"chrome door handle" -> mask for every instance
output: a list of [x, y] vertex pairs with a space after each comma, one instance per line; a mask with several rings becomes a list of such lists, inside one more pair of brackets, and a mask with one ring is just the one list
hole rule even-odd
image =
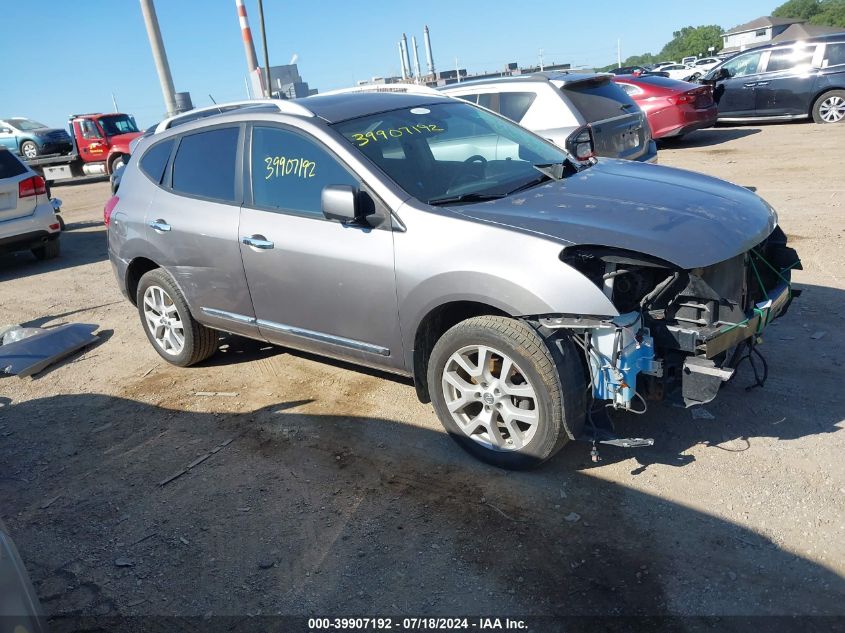
[[756, 86], [764, 86], [769, 84], [769, 81], [762, 81], [756, 83]]
[[255, 248], [265, 250], [274, 249], [274, 242], [267, 240], [262, 236], [254, 235], [255, 236], [242, 237], [242, 244]]
[[165, 220], [160, 219], [149, 222], [149, 226], [155, 230], [161, 232], [167, 232], [171, 231], [171, 227]]
[[745, 83], [744, 86], [745, 88], [749, 88], [754, 87], [759, 84], [756, 83], [758, 82], [752, 82], [750, 83]]

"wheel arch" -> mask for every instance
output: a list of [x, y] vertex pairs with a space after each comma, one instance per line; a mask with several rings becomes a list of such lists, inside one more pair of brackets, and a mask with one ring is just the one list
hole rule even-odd
[[495, 306], [488, 302], [466, 299], [448, 301], [431, 309], [422, 317], [415, 330], [413, 339], [412, 360], [414, 383], [417, 395], [421, 402], [427, 403], [431, 401], [427, 377], [427, 367], [430, 356], [435, 344], [444, 333], [458, 323], [473, 317], [491, 315], [510, 317], [514, 316], [500, 306]]
[[151, 259], [144, 257], [136, 257], [128, 264], [125, 276], [125, 285], [128, 297], [133, 305], [137, 305], [136, 299], [138, 284], [142, 276], [151, 270], [157, 269], [161, 267]]

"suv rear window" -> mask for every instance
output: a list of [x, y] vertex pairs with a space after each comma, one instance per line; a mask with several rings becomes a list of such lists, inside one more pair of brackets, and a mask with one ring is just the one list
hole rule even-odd
[[590, 81], [564, 85], [561, 89], [564, 94], [584, 117], [587, 123], [592, 123], [620, 116], [637, 109], [635, 103], [629, 95], [616, 84], [608, 80], [598, 82]]
[[8, 150], [2, 149], [0, 152], [0, 179], [15, 177], [24, 174], [28, 169]]
[[164, 171], [171, 153], [174, 142], [174, 139], [169, 139], [155, 145], [145, 152], [139, 163], [141, 170], [153, 181], [158, 184], [161, 184]]
[[236, 159], [239, 133], [239, 127], [228, 127], [191, 134], [182, 138], [174, 161], [172, 181], [172, 188], [177, 192], [228, 202], [235, 202]]

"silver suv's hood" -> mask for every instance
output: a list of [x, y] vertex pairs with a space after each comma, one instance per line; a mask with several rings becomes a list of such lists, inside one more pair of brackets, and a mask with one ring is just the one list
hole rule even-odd
[[625, 160], [600, 159], [595, 166], [556, 182], [551, 182], [502, 199], [451, 208], [457, 213], [476, 220], [505, 225], [521, 231], [537, 233], [571, 244], [616, 247], [654, 256], [686, 269], [710, 265], [728, 259], [753, 247], [769, 235], [776, 225], [776, 215], [767, 203], [751, 191], [715, 178], [683, 170]]

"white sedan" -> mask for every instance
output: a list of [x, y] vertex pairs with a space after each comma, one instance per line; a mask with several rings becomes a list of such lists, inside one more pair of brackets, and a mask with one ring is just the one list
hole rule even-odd
[[671, 79], [679, 80], [683, 80], [699, 72], [704, 73], [692, 67], [682, 64], [669, 64], [659, 66], [654, 69], [654, 72], [666, 72]]

